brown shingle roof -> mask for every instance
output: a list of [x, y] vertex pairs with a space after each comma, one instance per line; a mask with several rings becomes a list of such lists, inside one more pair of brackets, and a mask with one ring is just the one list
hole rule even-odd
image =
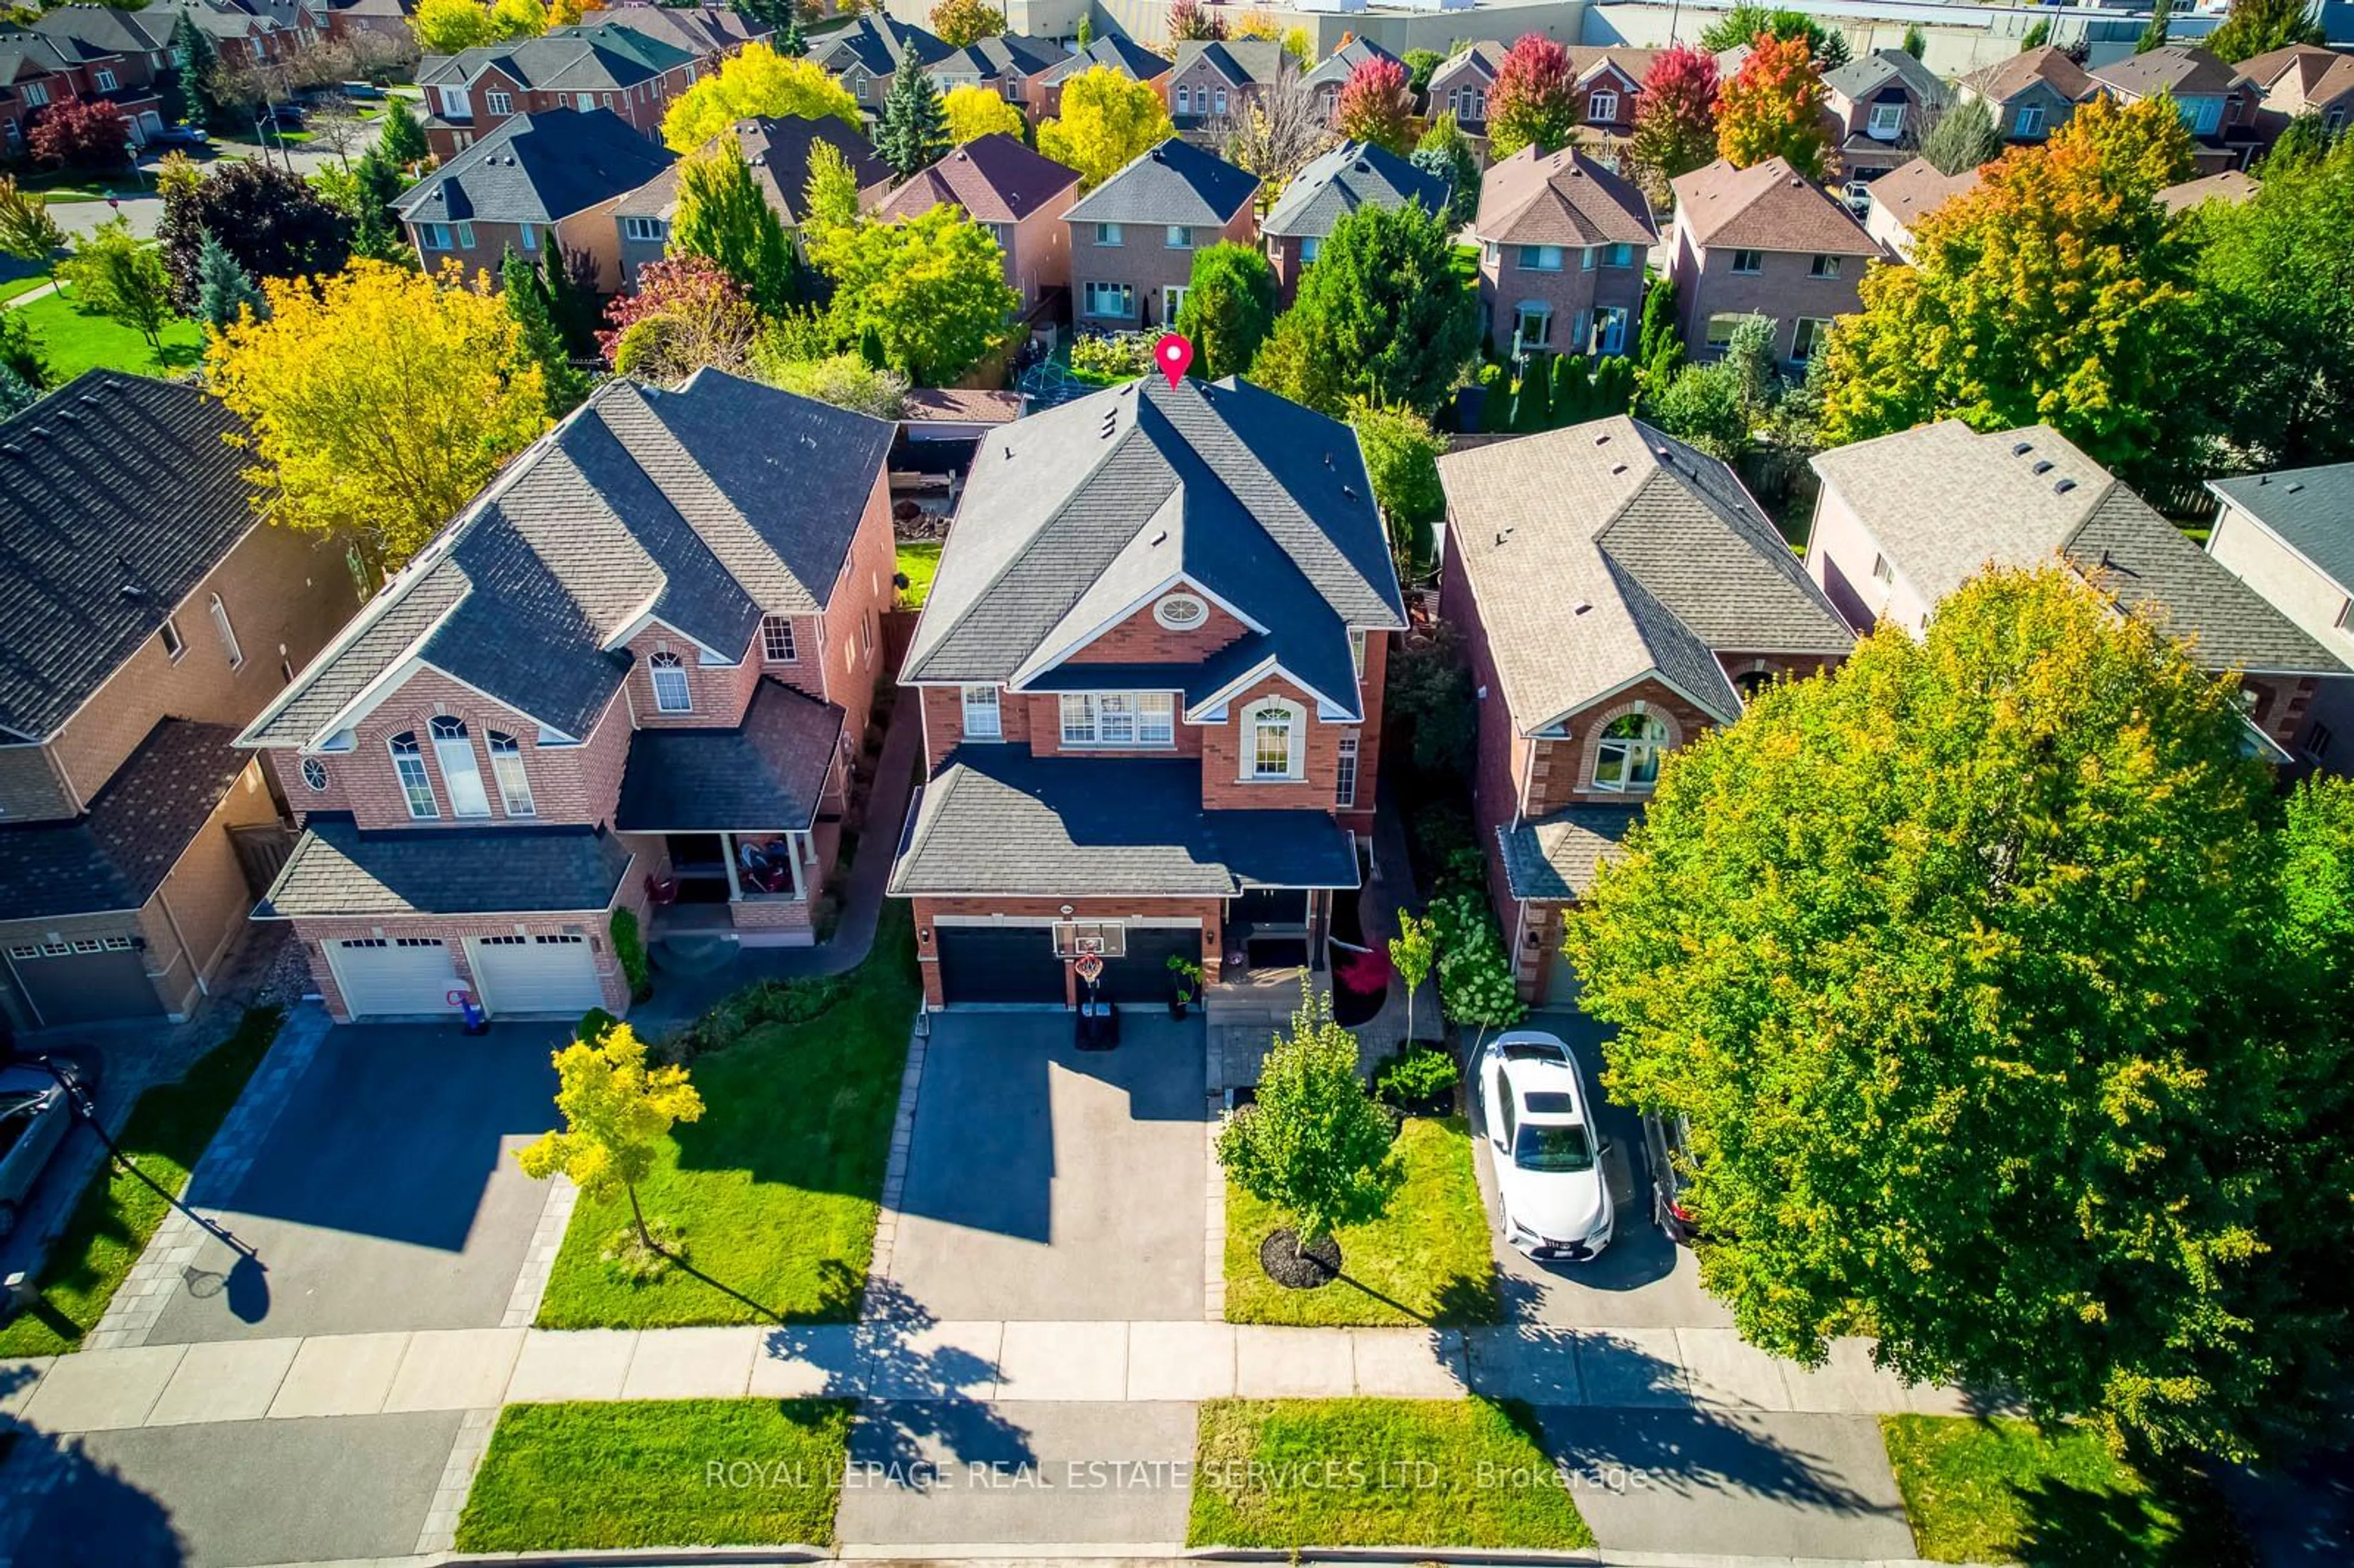
[[1649, 245], [1658, 237], [1644, 197], [1630, 182], [1574, 149], [1541, 156], [1532, 145], [1492, 165], [1484, 175], [1474, 231], [1481, 239], [1511, 243], [1585, 246], [1622, 242]]
[[2088, 74], [2098, 82], [2138, 100], [2166, 90], [2177, 96], [2222, 96], [2241, 82], [2240, 73], [2202, 48], [2169, 44], [2137, 55], [2131, 55], [2092, 69]]
[[1955, 175], [1946, 175], [1926, 158], [1915, 158], [1872, 183], [1870, 188], [1872, 203], [1886, 209], [1905, 230], [1913, 229], [1920, 218], [1955, 196], [1978, 187], [1981, 172], [1975, 168]]
[[2093, 79], [2058, 47], [2043, 46], [2001, 61], [1962, 78], [1961, 84], [1983, 99], [1997, 102], [2007, 101], [2035, 81], [2041, 79], [2072, 101], [2081, 101], [2094, 91]]
[[2220, 200], [2234, 206], [2246, 202], [2260, 187], [2260, 182], [2241, 170], [2227, 170], [2210, 176], [2195, 179], [2164, 188], [2157, 194], [2156, 200], [2169, 215], [2178, 214], [2212, 200]]
[[876, 211], [885, 220], [912, 218], [938, 205], [956, 204], [976, 219], [988, 222], [1019, 222], [1057, 195], [1079, 183], [1079, 173], [1035, 153], [1010, 135], [996, 132], [959, 146], [894, 190]]
[[1873, 256], [1881, 249], [1842, 206], [1778, 156], [1742, 170], [1723, 159], [1672, 181], [1679, 217], [1700, 246], [1730, 246], [1764, 250]]
[[2243, 61], [2238, 68], [2241, 73], [2267, 90], [2268, 95], [2288, 88], [2289, 109], [2318, 106], [2354, 90], [2354, 57], [2314, 45], [2299, 44], [2271, 51]]

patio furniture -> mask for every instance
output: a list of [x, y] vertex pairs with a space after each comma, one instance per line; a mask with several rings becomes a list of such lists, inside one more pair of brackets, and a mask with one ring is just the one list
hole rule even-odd
[[676, 904], [679, 890], [677, 878], [669, 876], [659, 876], [650, 874], [645, 876], [645, 887], [650, 905], [658, 908], [665, 908]]

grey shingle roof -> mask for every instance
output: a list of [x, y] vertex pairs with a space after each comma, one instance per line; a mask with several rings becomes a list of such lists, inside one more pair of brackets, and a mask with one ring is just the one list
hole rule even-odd
[[1224, 227], [1251, 200], [1260, 183], [1257, 177], [1182, 139], [1172, 138], [1145, 152], [1109, 177], [1066, 210], [1066, 221], [1187, 225]]
[[[732, 129], [739, 150], [769, 206], [787, 227], [797, 228], [801, 221], [811, 153], [819, 143], [829, 144], [843, 154], [860, 190], [890, 179], [890, 168], [875, 156], [871, 142], [863, 132], [835, 118], [757, 117], [737, 122]], [[668, 221], [675, 213], [680, 164], [673, 163], [614, 204], [614, 217], [654, 217]]]
[[315, 915], [485, 914], [603, 911], [631, 864], [631, 855], [612, 835], [585, 827], [401, 830], [361, 834], [348, 816], [313, 815], [255, 914], [261, 918], [287, 918]]
[[1347, 628], [1403, 626], [1403, 605], [1354, 433], [1343, 425], [1243, 382], [1182, 382], [1173, 390], [1157, 374], [1029, 417], [983, 440], [904, 671], [908, 681], [1027, 681], [1079, 640], [1173, 577], [1186, 577], [1270, 630], [1227, 659], [1272, 657], [1330, 700], [1354, 707]]
[[1303, 75], [1303, 85], [1314, 89], [1343, 85], [1358, 67], [1371, 60], [1382, 59], [1403, 65], [1401, 58], [1369, 38], [1353, 37]]
[[1450, 187], [1446, 178], [1425, 172], [1377, 144], [1347, 141], [1310, 162], [1292, 178], [1261, 224], [1262, 235], [1325, 238], [1341, 218], [1366, 205], [1394, 209], [1416, 202], [1432, 214], [1445, 211]]
[[1075, 896], [1133, 894], [1228, 896], [1248, 887], [1355, 887], [1360, 878], [1351, 835], [1322, 814], [1283, 810], [1202, 810], [1200, 764], [1189, 759], [1038, 758], [1013, 746], [960, 747], [919, 793], [903, 834], [888, 890], [895, 897], [961, 894]]
[[1011, 33], [986, 37], [942, 58], [933, 68], [935, 76], [969, 74], [989, 79], [1014, 73], [1025, 78], [1041, 75], [1067, 59], [1067, 51], [1052, 40]]
[[2343, 463], [2210, 482], [2209, 488], [2232, 505], [2247, 513], [2345, 589], [2354, 590], [2354, 463]]
[[223, 405], [195, 388], [110, 371], [91, 370], [0, 425], [0, 729], [34, 740], [52, 733], [149, 637], [256, 522], [243, 455], [224, 440], [243, 428]]
[[421, 62], [416, 77], [420, 84], [464, 85], [493, 67], [525, 87], [547, 90], [619, 90], [634, 87], [691, 62], [696, 56], [648, 32], [602, 21], [557, 28], [542, 36], [472, 48], [451, 56], [434, 57]]
[[413, 655], [570, 736], [581, 737], [620, 684], [626, 664], [604, 645], [645, 612], [732, 659], [746, 651], [762, 613], [810, 613], [824, 609], [885, 460], [896, 426], [705, 368], [675, 392], [610, 380], [548, 437], [518, 460], [249, 727], [246, 745], [305, 745], [386, 669]]
[[1900, 79], [1916, 102], [1925, 105], [1943, 105], [1952, 95], [1943, 80], [1903, 48], [1881, 48], [1829, 71], [1822, 77], [1824, 88], [1852, 101], [1859, 101]]
[[157, 724], [76, 820], [0, 826], [0, 919], [137, 910], [153, 895], [250, 760], [233, 747], [235, 726], [165, 718]]
[[722, 832], [805, 830], [813, 823], [844, 722], [844, 710], [765, 678], [759, 683], [740, 726], [731, 729], [649, 727], [633, 733], [613, 823], [624, 832]]
[[410, 222], [482, 221], [553, 223], [638, 187], [674, 163], [676, 156], [633, 128], [609, 109], [561, 109], [515, 114], [437, 170], [394, 205], [398, 216]]
[[1717, 653], [1845, 653], [1854, 638], [1728, 467], [1624, 416], [1447, 454], [1438, 463], [1448, 502], [1449, 542], [1471, 588], [1515, 726], [1528, 734], [1650, 673], [1664, 677], [1716, 716], [1729, 720], [1741, 709]]
[[1277, 39], [1251, 39], [1178, 42], [1172, 74], [1181, 74], [1196, 61], [1204, 58], [1235, 85], [1270, 84], [1276, 80], [1288, 58]]
[[2062, 556], [2126, 605], [2162, 605], [2166, 630], [2195, 641], [2194, 656], [2207, 669], [2343, 673], [2336, 659], [2058, 432], [2043, 425], [1984, 435], [1952, 418], [1817, 454], [1811, 464], [1850, 508], [1898, 573], [1929, 602], [1943, 599], [1988, 564], [2030, 567]]
[[44, 12], [29, 26], [31, 30], [62, 45], [82, 58], [95, 60], [112, 55], [148, 52], [169, 48], [173, 24], [169, 16], [155, 16], [95, 4], [69, 4]]
[[808, 58], [830, 73], [838, 75], [854, 62], [864, 67], [870, 74], [879, 77], [895, 73], [904, 60], [912, 59], [917, 66], [929, 66], [953, 52], [946, 43], [924, 28], [881, 15], [871, 13], [860, 16], [847, 26], [813, 44]]
[[1065, 83], [1073, 76], [1102, 65], [1135, 80], [1155, 80], [1171, 69], [1170, 61], [1124, 35], [1113, 34], [1096, 38], [1087, 48], [1040, 74], [1040, 81], [1049, 85]]
[[1496, 830], [1509, 890], [1515, 898], [1565, 901], [1580, 898], [1589, 890], [1602, 864], [1616, 856], [1628, 830], [1642, 813], [1639, 807], [1577, 806], [1518, 825], [1499, 824]]

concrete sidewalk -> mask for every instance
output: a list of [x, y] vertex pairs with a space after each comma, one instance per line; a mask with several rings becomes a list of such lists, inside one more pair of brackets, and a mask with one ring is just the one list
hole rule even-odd
[[27, 1374], [0, 1407], [39, 1431], [60, 1434], [211, 1422], [488, 1409], [511, 1403], [732, 1397], [843, 1397], [880, 1402], [1047, 1403], [1192, 1402], [1229, 1396], [1453, 1398], [1473, 1392], [1549, 1405], [1611, 1409], [1703, 1409], [1822, 1414], [1962, 1413], [1971, 1406], [1951, 1389], [1909, 1388], [1871, 1366], [1863, 1341], [1840, 1341], [1828, 1368], [1809, 1373], [1742, 1344], [1729, 1330], [1614, 1330], [1297, 1329], [1181, 1321], [1093, 1322], [953, 1321], [905, 1325], [827, 1325], [558, 1332], [503, 1327], [125, 1348], [0, 1365]]

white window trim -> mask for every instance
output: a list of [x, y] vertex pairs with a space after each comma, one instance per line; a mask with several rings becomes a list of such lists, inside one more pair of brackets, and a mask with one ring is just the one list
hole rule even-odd
[[493, 730], [485, 735], [504, 814], [511, 818], [535, 817], [535, 806], [519, 742], [513, 735]]
[[[1607, 721], [1595, 746], [1592, 788], [1600, 792], [1626, 794], [1649, 794], [1656, 789], [1659, 766], [1672, 745], [1673, 736], [1660, 721], [1639, 706]], [[1606, 733], [1609, 726], [1629, 718], [1640, 720], [1658, 733], [1650, 737], [1613, 737]], [[1603, 758], [1613, 751], [1620, 756], [1619, 781], [1605, 782], [1602, 771]], [[1648, 754], [1651, 766], [1651, 779], [1638, 783], [1629, 780], [1637, 760]]]
[[[1734, 276], [1752, 276], [1762, 275], [1764, 251], [1752, 248], [1735, 249], [1732, 253], [1731, 270]], [[1744, 257], [1755, 258], [1755, 265], [1744, 267], [1741, 260]]]
[[1351, 731], [1340, 736], [1336, 770], [1334, 801], [1337, 808], [1348, 810], [1356, 808], [1361, 745], [1358, 732]]
[[2038, 104], [2025, 104], [2019, 108], [2013, 122], [2013, 134], [2020, 136], [2033, 136], [2042, 134], [2045, 127], [2046, 114], [2044, 107]]
[[1124, 227], [1121, 223], [1096, 222], [1094, 243], [1100, 248], [1114, 248], [1124, 247]]
[[209, 597], [209, 613], [227, 656], [228, 667], [233, 671], [241, 670], [245, 658], [224, 602], [217, 593]]
[[[692, 713], [694, 709], [691, 682], [685, 672], [684, 662], [673, 653], [664, 651], [652, 654], [647, 662], [650, 684], [654, 694], [657, 711], [663, 713]], [[666, 699], [665, 683], [662, 677], [665, 673], [675, 673], [676, 690], [684, 695], [684, 701], [674, 704]]]
[[165, 651], [169, 661], [175, 664], [185, 656], [186, 644], [176, 624], [175, 618], [167, 616], [158, 630], [158, 638]]
[[1615, 90], [1598, 90], [1589, 93], [1587, 120], [1589, 123], [1614, 123], [1617, 115], [1619, 96]]
[[[1065, 749], [1165, 750], [1173, 748], [1175, 743], [1176, 706], [1174, 694], [1164, 692], [1104, 691], [1061, 693], [1057, 705], [1059, 745]], [[1126, 703], [1131, 733], [1129, 738], [1104, 738], [1103, 705], [1108, 699]], [[1148, 720], [1158, 719], [1166, 725], [1166, 736], [1148, 736]]]
[[966, 685], [960, 690], [963, 738], [998, 741], [1003, 739], [1002, 698], [998, 687], [991, 685]]
[[[761, 644], [764, 662], [771, 663], [790, 663], [798, 662], [798, 645], [792, 620], [790, 616], [770, 615], [763, 618], [761, 631]], [[782, 652], [778, 652], [778, 632], [781, 632]]]
[[[1306, 711], [1300, 705], [1271, 694], [1246, 705], [1242, 710], [1242, 743], [1238, 782], [1266, 784], [1297, 782], [1303, 779], [1307, 737]], [[1281, 774], [1261, 771], [1257, 766], [1260, 717], [1277, 710], [1283, 711], [1287, 733], [1286, 768]]]
[[[446, 787], [450, 791], [452, 816], [469, 820], [487, 818], [493, 814], [471, 732], [462, 721], [443, 715], [428, 723], [429, 736]], [[455, 733], [442, 733], [446, 725]]]
[[658, 217], [631, 216], [622, 218], [625, 239], [642, 242], [661, 242], [665, 239], [665, 224]]
[[[429, 773], [423, 761], [422, 744], [412, 730], [387, 737], [387, 744], [411, 821], [438, 821], [440, 812]], [[408, 744], [405, 749], [401, 744], [405, 737]]]

